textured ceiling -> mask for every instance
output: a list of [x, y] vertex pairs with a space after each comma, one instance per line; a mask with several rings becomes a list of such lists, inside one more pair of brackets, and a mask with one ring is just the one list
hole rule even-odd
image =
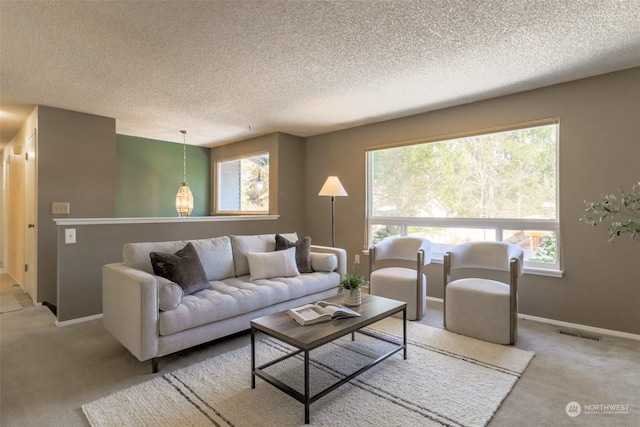
[[179, 129], [189, 129], [187, 143], [210, 146], [277, 131], [307, 136], [554, 84], [640, 65], [640, 0], [548, 0], [298, 1], [275, 0], [245, 1], [0, 1], [0, 102], [3, 112], [0, 121], [3, 144], [15, 134], [11, 113], [22, 119], [31, 106], [38, 104], [116, 118], [116, 133], [179, 142], [183, 141]]

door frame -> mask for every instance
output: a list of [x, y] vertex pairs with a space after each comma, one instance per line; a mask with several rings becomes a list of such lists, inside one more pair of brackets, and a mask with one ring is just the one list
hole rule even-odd
[[25, 217], [24, 242], [24, 260], [25, 264], [24, 283], [24, 288], [35, 304], [37, 301], [37, 244], [38, 239], [37, 204], [37, 178], [38, 174], [37, 159], [37, 129], [34, 129], [32, 133], [25, 138], [25, 204], [24, 211]]
[[7, 270], [7, 266], [8, 258], [7, 260], [8, 238], [8, 213], [7, 204], [8, 196], [7, 198], [9, 182], [8, 181], [9, 177], [10, 163], [7, 156], [6, 158], [3, 152], [0, 158], [2, 162], [1, 167], [2, 190], [0, 197], [1, 198], [0, 203], [0, 229], [2, 232], [2, 240], [0, 243], [2, 245], [1, 258], [2, 267], [0, 269], [0, 273], [5, 273]]

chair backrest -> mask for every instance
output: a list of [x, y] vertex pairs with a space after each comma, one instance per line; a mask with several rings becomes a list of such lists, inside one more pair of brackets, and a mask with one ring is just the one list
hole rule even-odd
[[378, 260], [398, 260], [415, 261], [420, 250], [424, 251], [424, 259], [423, 264], [425, 265], [431, 262], [432, 247], [431, 242], [427, 239], [415, 237], [407, 237], [391, 236], [374, 245], [374, 257], [373, 261]]
[[517, 276], [520, 277], [523, 272], [523, 265], [524, 251], [518, 245], [503, 242], [487, 241], [481, 241], [477, 242], [468, 242], [457, 245], [447, 252], [450, 254], [450, 266], [451, 270], [459, 268], [476, 268], [503, 271], [510, 271], [510, 264], [512, 259], [515, 258], [519, 259], [518, 265]]

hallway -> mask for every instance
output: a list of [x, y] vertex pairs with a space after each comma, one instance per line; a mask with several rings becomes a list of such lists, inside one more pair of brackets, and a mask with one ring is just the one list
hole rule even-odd
[[0, 273], [0, 296], [13, 295], [17, 300], [19, 304], [23, 307], [30, 307], [35, 306], [31, 298], [13, 278], [8, 274], [4, 273]]

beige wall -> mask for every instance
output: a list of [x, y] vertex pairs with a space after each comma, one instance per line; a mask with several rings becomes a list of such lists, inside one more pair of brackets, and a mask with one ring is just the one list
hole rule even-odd
[[[326, 198], [318, 197], [317, 193], [327, 175], [337, 174], [350, 196], [336, 199], [336, 246], [347, 248], [350, 263], [365, 246], [365, 150], [368, 146], [441, 136], [557, 116], [560, 121], [560, 146], [559, 205], [564, 276], [560, 278], [525, 275], [521, 282], [519, 298], [521, 313], [552, 319], [631, 333], [640, 334], [640, 244], [625, 236], [614, 243], [608, 243], [605, 228], [593, 229], [578, 221], [584, 210], [583, 200], [592, 199], [621, 187], [628, 189], [640, 179], [640, 67], [624, 71], [385, 122], [307, 138], [306, 161], [307, 170], [306, 225], [314, 241], [330, 242], [330, 207]], [[442, 264], [432, 264], [428, 271], [428, 296], [442, 298]], [[368, 260], [364, 256], [358, 271], [365, 272]]]
[[6, 172], [5, 194], [6, 200], [6, 214], [5, 225], [7, 234], [5, 247], [7, 264], [5, 269], [20, 285], [24, 286], [25, 244], [25, 229], [26, 225], [25, 218], [25, 139], [33, 133], [37, 126], [37, 109], [34, 110], [19, 131], [5, 148], [3, 152], [3, 161]]
[[7, 202], [7, 216], [9, 226], [7, 230], [7, 271], [19, 284], [24, 285], [25, 245], [25, 195], [24, 190], [25, 168], [25, 163], [24, 154], [13, 154], [13, 149], [10, 149], [7, 157], [8, 163]]

